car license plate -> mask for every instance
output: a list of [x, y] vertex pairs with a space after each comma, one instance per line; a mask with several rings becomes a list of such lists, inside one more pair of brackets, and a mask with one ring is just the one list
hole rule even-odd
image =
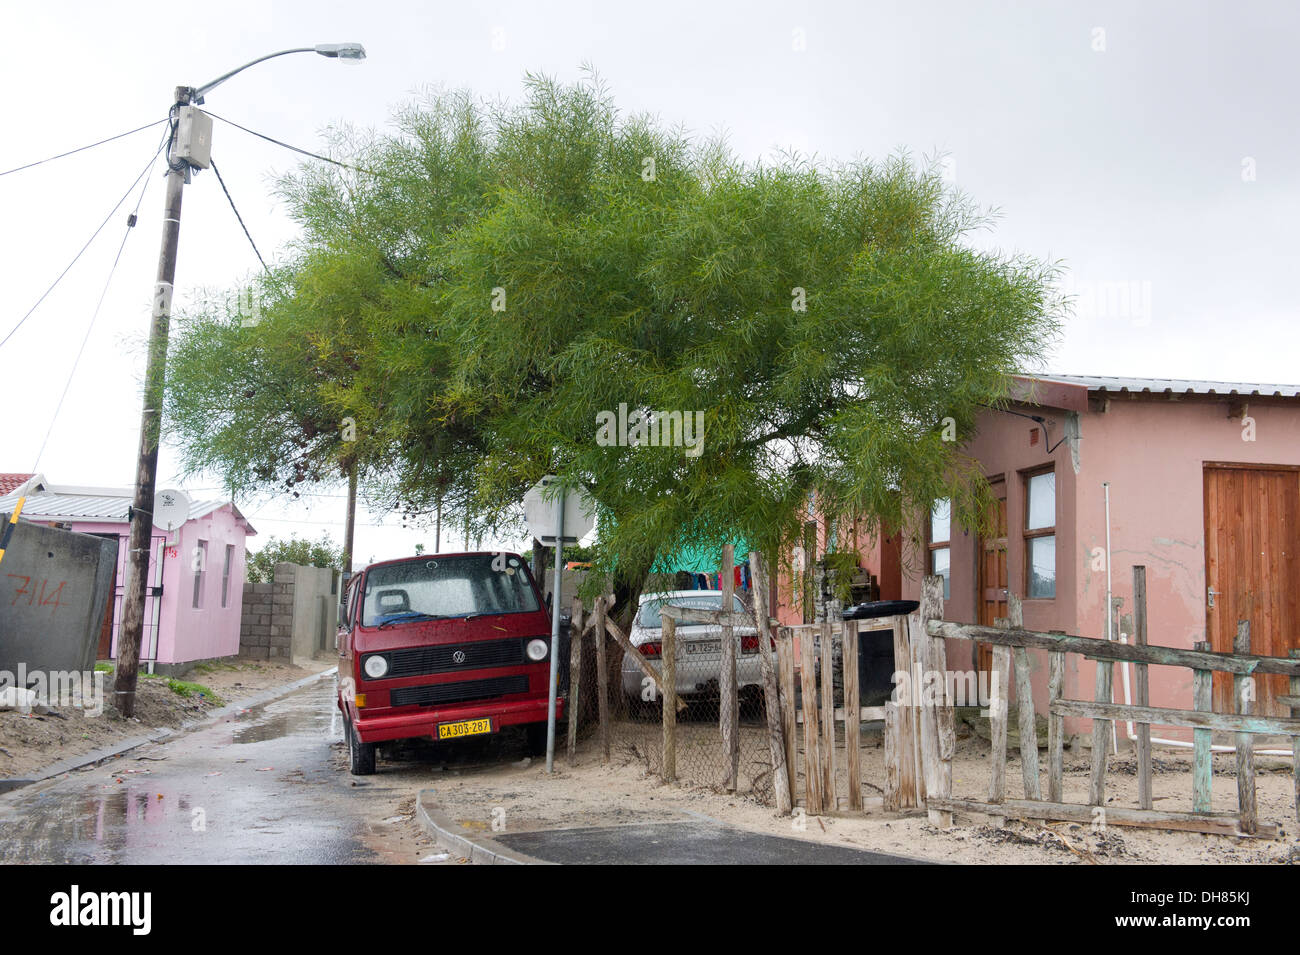
[[437, 739], [442, 740], [459, 738], [469, 736], [489, 734], [492, 732], [491, 720], [487, 718], [439, 724], [437, 728]]
[[720, 653], [721, 647], [721, 641], [699, 641], [695, 642], [687, 642], [685, 651], [689, 654], [716, 654]]

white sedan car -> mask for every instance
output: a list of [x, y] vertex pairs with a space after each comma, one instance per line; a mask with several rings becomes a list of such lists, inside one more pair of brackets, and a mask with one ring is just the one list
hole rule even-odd
[[[722, 650], [722, 632], [720, 626], [709, 624], [679, 624], [676, 630], [676, 692], [686, 700], [716, 700], [719, 696]], [[657, 673], [662, 673], [662, 620], [659, 609], [664, 603], [686, 608], [717, 610], [722, 607], [722, 591], [683, 590], [642, 595], [629, 638]], [[733, 637], [737, 644], [737, 687], [741, 696], [756, 695], [762, 688], [757, 631], [752, 627], [733, 627]], [[624, 692], [632, 706], [657, 701], [657, 691], [629, 654], [624, 656], [621, 669]], [[736, 595], [734, 610], [741, 613], [749, 611]]]

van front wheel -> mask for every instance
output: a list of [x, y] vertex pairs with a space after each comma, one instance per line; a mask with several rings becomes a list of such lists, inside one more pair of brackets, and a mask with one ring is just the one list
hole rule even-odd
[[353, 725], [349, 720], [348, 725], [348, 744], [351, 774], [355, 776], [371, 775], [375, 773], [376, 767], [376, 754], [377, 744], [361, 742]]

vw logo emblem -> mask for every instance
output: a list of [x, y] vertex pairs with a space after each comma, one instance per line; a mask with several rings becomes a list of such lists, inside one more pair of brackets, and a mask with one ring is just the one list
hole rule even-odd
[[452, 657], [453, 662], [457, 664], [464, 664], [467, 658], [466, 653], [462, 650], [457, 650], [453, 652]]

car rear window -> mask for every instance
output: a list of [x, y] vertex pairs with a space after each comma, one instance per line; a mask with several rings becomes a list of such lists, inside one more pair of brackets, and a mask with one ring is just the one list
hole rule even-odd
[[[718, 610], [722, 605], [722, 592], [702, 592], [696, 595], [664, 597], [651, 597], [642, 604], [638, 613], [638, 624], [647, 629], [662, 629], [662, 619], [659, 608], [666, 603], [684, 608]], [[747, 609], [738, 596], [734, 596], [734, 611], [743, 612]]]
[[362, 625], [369, 626], [410, 618], [435, 618], [462, 617], [475, 614], [504, 614], [538, 611], [539, 605], [521, 561], [518, 557], [485, 554], [431, 558], [374, 567], [367, 572], [363, 600]]

